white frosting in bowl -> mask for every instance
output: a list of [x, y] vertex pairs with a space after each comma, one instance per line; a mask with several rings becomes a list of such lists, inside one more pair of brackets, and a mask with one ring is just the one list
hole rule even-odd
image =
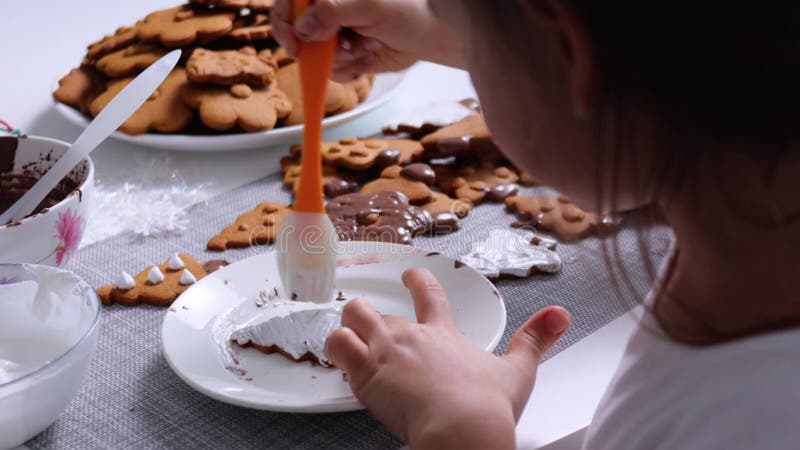
[[85, 376], [95, 348], [100, 314], [100, 302], [93, 289], [78, 277], [70, 272], [37, 265], [0, 265], [0, 448], [14, 447], [23, 443], [50, 425], [60, 415], [77, 391]]

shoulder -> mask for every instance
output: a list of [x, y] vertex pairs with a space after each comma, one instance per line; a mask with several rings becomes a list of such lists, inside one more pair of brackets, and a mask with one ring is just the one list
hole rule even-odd
[[797, 387], [797, 373], [800, 368], [800, 330], [773, 333], [707, 348], [691, 348], [667, 341], [662, 337], [640, 330], [631, 340], [619, 369], [599, 406], [589, 430], [585, 446], [590, 449], [661, 448], [730, 448], [787, 448], [800, 427], [800, 391]]

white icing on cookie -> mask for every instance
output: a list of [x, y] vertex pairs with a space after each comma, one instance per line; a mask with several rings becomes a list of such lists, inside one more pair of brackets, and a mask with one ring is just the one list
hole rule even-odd
[[562, 266], [562, 261], [559, 255], [554, 251], [555, 245], [553, 241], [536, 236], [530, 233], [521, 234], [510, 230], [494, 229], [485, 241], [476, 242], [470, 252], [460, 257], [460, 261], [468, 265], [490, 279], [497, 279], [502, 275], [508, 275], [516, 277], [526, 277], [535, 272], [558, 272]]
[[296, 359], [300, 358], [308, 352], [316, 356], [322, 366], [329, 367], [330, 363], [326, 358], [324, 352], [325, 341], [330, 333], [341, 326], [341, 317], [343, 306], [341, 304], [331, 307], [294, 311], [285, 316], [273, 317], [263, 322], [241, 328], [233, 332], [230, 339], [241, 345], [251, 343], [267, 347], [275, 345]]
[[135, 281], [133, 277], [125, 271], [121, 271], [116, 281], [116, 285], [117, 289], [122, 290], [129, 290], [135, 288]]
[[153, 266], [148, 273], [147, 279], [150, 283], [155, 285], [159, 284], [165, 280], [164, 274], [161, 271], [158, 266]]
[[185, 268], [185, 263], [180, 257], [178, 253], [174, 253], [169, 259], [167, 265], [170, 270], [176, 271]]
[[195, 276], [187, 269], [184, 269], [181, 275], [179, 283], [185, 286], [194, 284], [197, 280]]
[[400, 115], [395, 119], [385, 124], [383, 129], [393, 132], [397, 132], [400, 127], [406, 127], [420, 129], [427, 127], [441, 128], [448, 126], [457, 122], [472, 114], [476, 114], [476, 111], [455, 100], [438, 100]]

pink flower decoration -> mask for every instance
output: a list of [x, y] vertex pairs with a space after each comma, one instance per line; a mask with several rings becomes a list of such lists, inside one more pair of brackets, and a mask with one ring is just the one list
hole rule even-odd
[[82, 234], [81, 218], [69, 208], [66, 212], [60, 213], [56, 224], [57, 236], [61, 240], [56, 248], [56, 265], [60, 266], [77, 250]]

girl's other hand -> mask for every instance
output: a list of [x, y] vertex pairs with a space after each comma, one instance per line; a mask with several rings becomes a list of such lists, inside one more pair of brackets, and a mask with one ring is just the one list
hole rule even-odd
[[349, 80], [360, 74], [402, 70], [419, 60], [428, 60], [450, 65], [463, 66], [463, 58], [460, 42], [452, 32], [435, 17], [428, 7], [426, 0], [318, 0], [295, 22], [293, 18], [293, 0], [277, 0], [272, 16], [273, 34], [290, 56], [296, 56], [299, 40], [310, 41], [323, 41], [339, 33], [339, 43], [332, 78], [342, 81]]
[[406, 271], [401, 278], [412, 295], [418, 323], [411, 323], [396, 317], [382, 317], [366, 301], [355, 299], [346, 306], [342, 318], [342, 327], [328, 337], [325, 350], [329, 359], [349, 376], [349, 382], [356, 397], [391, 430], [414, 448], [514, 448], [514, 426], [522, 412], [532, 390], [538, 365], [543, 355], [571, 325], [571, 317], [565, 309], [551, 306], [538, 312], [516, 332], [504, 356], [498, 357], [471, 344], [455, 327], [443, 288], [428, 270], [418, 268]]

